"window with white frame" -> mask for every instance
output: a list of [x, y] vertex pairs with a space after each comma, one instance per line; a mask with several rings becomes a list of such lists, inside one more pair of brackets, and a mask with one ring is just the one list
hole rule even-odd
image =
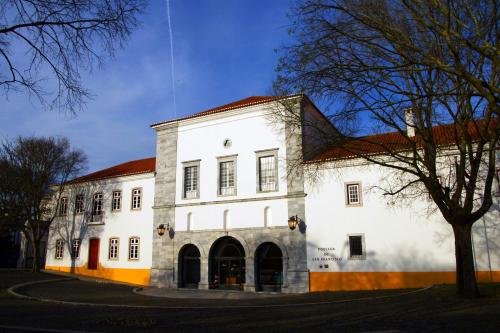
[[365, 247], [364, 242], [364, 236], [362, 235], [348, 235], [349, 247], [349, 258], [352, 259], [365, 259], [366, 257]]
[[56, 240], [55, 254], [55, 258], [58, 259], [63, 259], [64, 249], [64, 241], [61, 239], [57, 239], [59, 240]]
[[60, 199], [59, 206], [59, 210], [58, 215], [63, 216], [64, 216], [67, 214], [68, 202], [68, 198], [66, 197], [61, 197]]
[[198, 198], [199, 196], [199, 163], [184, 163], [183, 184], [183, 198], [187, 199]]
[[258, 192], [278, 191], [278, 175], [277, 154], [277, 150], [272, 151], [266, 151], [257, 153], [257, 182], [258, 180], [257, 188]]
[[234, 157], [229, 158], [225, 158], [219, 158], [218, 165], [219, 163], [219, 172], [218, 179], [219, 187], [218, 194], [223, 196], [226, 195], [236, 195], [236, 161]]
[[120, 191], [113, 191], [112, 194], [112, 211], [117, 211], [121, 210], [121, 196], [122, 192]]
[[72, 248], [71, 255], [72, 259], [76, 259], [79, 258], [80, 245], [81, 243], [80, 239], [73, 239], [72, 242]]
[[91, 222], [100, 222], [102, 221], [103, 209], [103, 194], [101, 193], [97, 193], [93, 195], [92, 207], [92, 211]]
[[356, 205], [361, 205], [361, 184], [359, 183], [350, 183], [346, 184], [346, 204], [355, 206]]
[[75, 196], [75, 212], [76, 214], [80, 214], [84, 212], [84, 196], [80, 194]]
[[129, 260], [138, 260], [139, 258], [139, 243], [140, 241], [138, 237], [131, 237], [129, 240]]
[[142, 201], [142, 191], [140, 188], [136, 188], [132, 190], [132, 204], [131, 206], [132, 210], [137, 210], [141, 209]]
[[109, 241], [109, 259], [113, 260], [117, 260], [119, 257], [119, 238], [110, 238]]

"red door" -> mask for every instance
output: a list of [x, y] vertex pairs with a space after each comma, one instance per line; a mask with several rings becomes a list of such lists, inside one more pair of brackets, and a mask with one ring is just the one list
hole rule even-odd
[[97, 269], [98, 267], [99, 244], [99, 239], [95, 238], [96, 239], [90, 239], [89, 250], [88, 270], [89, 269]]

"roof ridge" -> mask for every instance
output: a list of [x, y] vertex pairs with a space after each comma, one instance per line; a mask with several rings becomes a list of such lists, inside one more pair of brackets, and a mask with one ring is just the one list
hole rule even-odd
[[[251, 96], [218, 106], [199, 112], [186, 116], [174, 119], [164, 121], [152, 124], [150, 127], [155, 127], [161, 125], [183, 120], [200, 117], [216, 113], [232, 110], [238, 109], [250, 106], [262, 104], [273, 101], [288, 98], [292, 98], [297, 96], [301, 96], [304, 94], [292, 94], [294, 95], [280, 96], [261, 96], [255, 95]], [[257, 99], [254, 101], [249, 101], [251, 99]], [[244, 101], [248, 101], [245, 103]]]

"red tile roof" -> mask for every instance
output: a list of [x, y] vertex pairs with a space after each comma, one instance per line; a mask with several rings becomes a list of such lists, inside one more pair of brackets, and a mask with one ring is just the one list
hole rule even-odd
[[157, 123], [150, 125], [153, 127], [177, 121], [199, 117], [213, 114], [227, 111], [241, 108], [251, 106], [262, 104], [269, 102], [278, 100], [284, 98], [288, 98], [298, 96], [300, 96], [300, 94], [283, 97], [269, 96], [252, 96], [220, 106], [197, 113], [184, 117], [166, 121]]
[[79, 177], [70, 181], [69, 183], [79, 183], [98, 180], [139, 174], [154, 172], [157, 158], [153, 157], [149, 158], [131, 161], [120, 164], [101, 170]]
[[[354, 140], [346, 144], [342, 147], [333, 147], [325, 150], [309, 159], [306, 163], [322, 162], [341, 159], [354, 158], [363, 155], [379, 155], [390, 152], [404, 151], [412, 147], [404, 135], [397, 132], [386, 133], [362, 137]], [[454, 124], [448, 124], [446, 125], [440, 125], [433, 128], [434, 141], [437, 146], [445, 146], [455, 144], [460, 132]], [[477, 128], [472, 121], [468, 125], [468, 132], [474, 138], [479, 138], [478, 127], [482, 126], [482, 121], [477, 121], [478, 126]], [[417, 144], [421, 147], [422, 141], [418, 135], [413, 140], [417, 140]], [[492, 126], [496, 123], [494, 120]]]

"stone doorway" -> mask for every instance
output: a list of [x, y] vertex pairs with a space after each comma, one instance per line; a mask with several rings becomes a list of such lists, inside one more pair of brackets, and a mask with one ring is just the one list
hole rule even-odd
[[245, 282], [245, 252], [243, 247], [239, 241], [232, 237], [227, 236], [218, 239], [212, 246], [209, 257], [209, 263], [210, 289], [224, 289], [243, 290]]
[[188, 244], [183, 247], [179, 253], [179, 288], [186, 288], [197, 289], [200, 281], [200, 251], [194, 244]]
[[275, 244], [271, 242], [267, 242], [262, 244], [257, 248], [255, 256], [256, 286], [256, 291], [264, 291], [281, 292], [281, 288], [283, 283], [283, 257], [281, 249]]

